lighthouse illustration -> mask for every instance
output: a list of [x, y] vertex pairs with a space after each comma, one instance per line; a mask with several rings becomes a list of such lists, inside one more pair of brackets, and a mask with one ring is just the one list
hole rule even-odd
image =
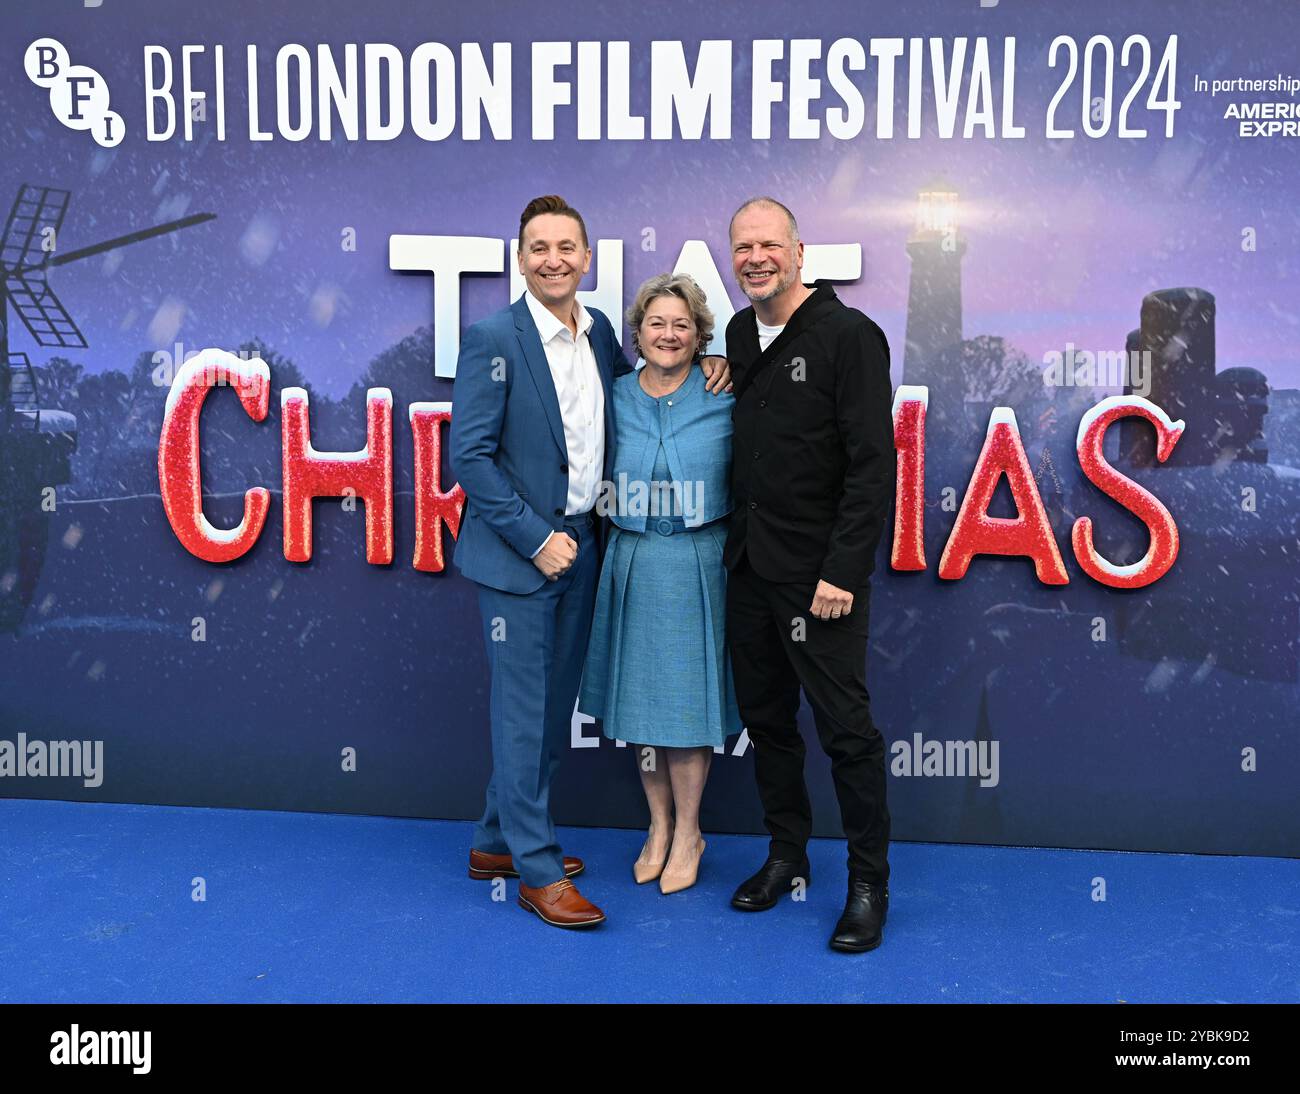
[[967, 246], [957, 226], [957, 191], [946, 179], [938, 176], [918, 193], [916, 223], [905, 245], [911, 261], [904, 360], [904, 377], [907, 384], [936, 386], [945, 378], [935, 374], [937, 356], [944, 350], [962, 340], [961, 264]]

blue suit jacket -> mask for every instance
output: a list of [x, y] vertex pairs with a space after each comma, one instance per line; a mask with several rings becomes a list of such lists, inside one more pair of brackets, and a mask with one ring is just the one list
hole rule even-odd
[[[454, 385], [450, 443], [450, 468], [468, 497], [452, 560], [463, 575], [481, 585], [522, 595], [536, 591], [547, 580], [530, 558], [551, 531], [562, 528], [568, 488], [568, 456], [557, 394], [537, 328], [522, 294], [516, 302], [468, 328], [462, 336]], [[632, 371], [611, 324], [602, 312], [588, 307], [593, 320], [589, 336], [604, 390], [605, 459], [601, 477], [608, 479], [616, 447], [612, 387], [614, 377]]]

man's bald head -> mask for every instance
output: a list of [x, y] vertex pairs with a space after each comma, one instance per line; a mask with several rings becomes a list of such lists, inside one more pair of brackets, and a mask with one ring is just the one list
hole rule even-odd
[[735, 224], [738, 218], [752, 208], [762, 208], [778, 212], [784, 217], [789, 229], [789, 238], [792, 245], [799, 242], [799, 232], [796, 220], [792, 212], [785, 205], [773, 198], [766, 196], [759, 196], [748, 199], [734, 212], [729, 225], [729, 236], [733, 234]]

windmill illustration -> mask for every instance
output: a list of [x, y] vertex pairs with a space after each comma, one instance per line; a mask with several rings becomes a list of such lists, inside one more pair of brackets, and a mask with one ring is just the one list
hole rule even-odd
[[15, 313], [39, 347], [87, 349], [83, 334], [47, 281], [52, 268], [215, 219], [215, 214], [199, 213], [63, 253], [58, 252], [59, 235], [71, 196], [71, 191], [25, 184], [20, 187], [0, 238], [0, 632], [16, 629], [30, 604], [44, 559], [49, 516], [42, 505], [42, 490], [71, 480], [70, 458], [76, 447], [76, 420], [69, 412], [40, 408], [35, 373], [27, 354], [10, 350], [10, 315]]

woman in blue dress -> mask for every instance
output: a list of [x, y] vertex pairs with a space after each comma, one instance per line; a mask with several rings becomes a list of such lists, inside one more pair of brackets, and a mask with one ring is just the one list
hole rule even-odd
[[724, 637], [726, 571], [722, 559], [731, 504], [730, 481], [733, 396], [706, 392], [698, 360], [711, 335], [714, 322], [703, 291], [690, 276], [665, 274], [643, 283], [626, 316], [645, 368], [618, 378], [613, 387], [616, 447], [612, 481], [603, 484], [599, 504], [614, 524], [605, 554], [579, 703], [580, 710], [602, 719], [604, 736], [632, 744], [651, 817], [647, 840], [633, 870], [639, 884], [659, 878], [661, 892], [676, 892], [694, 884], [705, 844], [699, 830], [699, 806], [714, 748], [742, 729]]

